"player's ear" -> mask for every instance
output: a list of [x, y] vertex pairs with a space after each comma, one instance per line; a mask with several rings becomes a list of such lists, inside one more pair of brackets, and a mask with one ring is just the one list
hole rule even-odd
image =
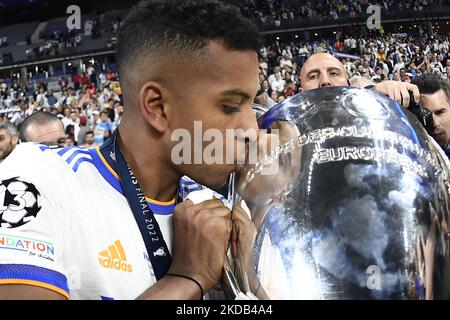
[[163, 133], [168, 127], [167, 113], [165, 102], [165, 92], [167, 92], [163, 86], [157, 82], [153, 81], [148, 81], [150, 82], [145, 83], [141, 89], [139, 96], [139, 100], [140, 108], [144, 118], [148, 124], [152, 126], [157, 132]]

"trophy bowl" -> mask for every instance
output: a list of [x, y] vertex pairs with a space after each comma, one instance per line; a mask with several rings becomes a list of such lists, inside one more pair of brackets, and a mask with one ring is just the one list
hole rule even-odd
[[252, 248], [245, 252], [239, 251], [231, 266], [239, 291], [251, 293], [260, 299], [450, 299], [449, 220], [449, 174], [448, 161], [414, 116], [394, 101], [370, 90], [345, 87], [332, 87], [313, 90], [298, 94], [272, 108], [258, 119], [259, 126], [276, 142], [256, 164], [248, 165], [236, 173], [233, 194], [233, 203], [246, 203], [257, 234], [252, 243], [239, 245]]

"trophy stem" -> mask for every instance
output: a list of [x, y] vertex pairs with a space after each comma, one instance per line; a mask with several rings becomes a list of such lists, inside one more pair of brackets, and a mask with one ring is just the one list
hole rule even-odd
[[230, 300], [235, 300], [237, 296], [241, 293], [238, 283], [229, 265], [225, 266], [224, 265], [222, 283], [223, 290], [227, 299]]

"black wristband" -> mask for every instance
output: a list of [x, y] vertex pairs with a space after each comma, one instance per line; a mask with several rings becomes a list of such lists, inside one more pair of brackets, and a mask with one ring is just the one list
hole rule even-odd
[[365, 87], [363, 88], [365, 89], [371, 89], [376, 85], [369, 85]]
[[172, 273], [167, 273], [166, 276], [171, 276], [178, 277], [190, 280], [197, 284], [200, 289], [201, 295], [200, 299], [198, 300], [203, 300], [204, 292], [204, 291], [201, 285], [198, 281], [191, 277], [185, 275]]

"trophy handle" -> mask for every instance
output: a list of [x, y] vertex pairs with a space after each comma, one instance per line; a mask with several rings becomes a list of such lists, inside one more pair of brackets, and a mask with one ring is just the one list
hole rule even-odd
[[250, 292], [250, 288], [247, 275], [243, 266], [242, 261], [239, 257], [232, 257], [229, 249], [226, 262], [223, 269], [223, 276], [222, 285], [225, 295], [228, 300], [234, 300], [241, 294], [245, 295]]
[[[245, 295], [250, 292], [250, 288], [247, 275], [245, 269], [239, 256], [239, 251], [237, 257], [233, 257], [231, 253], [231, 248], [229, 248], [226, 257], [225, 263], [223, 268], [222, 283], [223, 290], [227, 299], [230, 300], [234, 300], [238, 297], [242, 297], [242, 295], [246, 296]], [[230, 174], [229, 185], [228, 191], [229, 189], [228, 199], [231, 199], [231, 209], [234, 204], [240, 200], [238, 195], [235, 192], [234, 186], [235, 184], [235, 174], [234, 172]]]
[[[229, 248], [226, 258], [225, 263], [223, 268], [222, 283], [223, 290], [227, 299], [229, 300], [233, 300], [242, 292], [240, 288], [236, 278], [232, 270], [233, 260], [230, 249]], [[233, 206], [235, 201], [234, 197], [235, 197], [234, 189], [235, 179], [235, 174], [236, 173], [232, 172], [229, 178], [228, 199], [231, 199], [230, 210]]]
[[222, 285], [225, 296], [227, 300], [235, 300], [238, 295], [242, 292], [239, 287], [238, 283], [229, 265], [225, 266], [224, 265], [223, 272], [222, 281]]

